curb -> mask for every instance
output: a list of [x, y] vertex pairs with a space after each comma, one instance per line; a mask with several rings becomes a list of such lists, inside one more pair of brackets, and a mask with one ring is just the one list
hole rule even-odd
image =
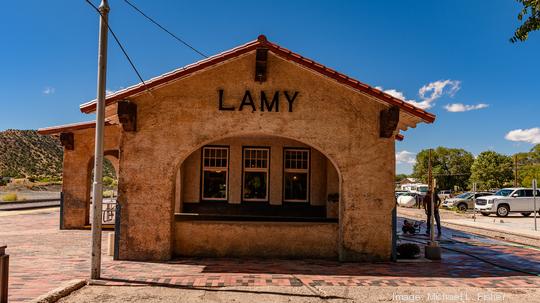
[[73, 292], [87, 285], [87, 280], [76, 279], [64, 283], [59, 287], [50, 291], [29, 302], [34, 303], [52, 303], [56, 302], [60, 299], [69, 295]]

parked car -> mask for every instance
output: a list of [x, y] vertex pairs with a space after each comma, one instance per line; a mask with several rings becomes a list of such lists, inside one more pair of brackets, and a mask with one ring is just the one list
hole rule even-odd
[[397, 204], [400, 206], [404, 207], [408, 207], [410, 208], [415, 206], [417, 202], [417, 197], [418, 195], [414, 193], [409, 192], [399, 196], [397, 199]]
[[441, 201], [444, 201], [449, 198], [452, 198], [452, 190], [442, 190], [438, 192], [438, 196]]
[[410, 192], [401, 190], [397, 190], [395, 191], [395, 195], [396, 201], [398, 197], [402, 195], [408, 194]]
[[469, 192], [465, 192], [453, 198], [448, 198], [442, 202], [441, 207], [447, 208], [449, 209], [455, 207], [460, 211], [465, 211], [469, 209], [474, 209], [475, 205], [475, 200], [480, 197], [489, 196], [494, 194], [491, 192], [475, 192], [477, 193]]
[[[534, 207], [533, 192], [532, 188], [503, 188], [495, 193], [494, 195], [486, 196], [476, 199], [475, 209], [485, 216], [489, 216], [491, 214], [495, 214], [500, 217], [506, 217], [510, 213], [520, 213], [524, 216], [529, 216], [535, 211]], [[539, 197], [537, 203], [537, 208], [540, 208], [540, 199]], [[537, 189], [536, 196], [540, 197], [540, 190]]]

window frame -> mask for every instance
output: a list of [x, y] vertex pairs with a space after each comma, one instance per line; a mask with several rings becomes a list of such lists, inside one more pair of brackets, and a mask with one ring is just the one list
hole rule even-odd
[[[200, 172], [201, 170], [200, 179], [200, 201], [221, 201], [228, 202], [229, 196], [229, 191], [230, 187], [229, 180], [230, 158], [230, 146], [226, 145], [206, 145], [201, 148], [201, 155]], [[204, 163], [205, 157], [204, 153], [206, 149], [225, 149], [227, 152], [227, 166], [225, 170], [226, 176], [226, 185], [225, 198], [206, 198], [204, 195], [204, 171], [212, 171], [216, 168], [206, 168]]]
[[[242, 146], [242, 161], [241, 168], [242, 166], [241, 197], [241, 202], [270, 202], [270, 178], [271, 156], [271, 148], [267, 146]], [[244, 197], [245, 181], [245, 172], [266, 172], [267, 175], [266, 180], [266, 199], [258, 199], [246, 198]], [[247, 149], [258, 150], [267, 150], [267, 169], [261, 168], [247, 168], [246, 170], [245, 163], [245, 152]]]
[[[283, 147], [282, 166], [282, 199], [283, 203], [305, 203], [310, 204], [311, 188], [311, 166], [312, 168], [311, 161], [311, 148], [301, 147]], [[287, 172], [300, 173], [307, 173], [307, 180], [306, 184], [307, 188], [306, 198], [305, 200], [295, 199], [286, 199], [285, 194], [285, 187], [286, 189], [285, 182], [286, 180], [285, 175]], [[308, 169], [286, 169], [286, 155], [287, 151], [298, 151], [307, 152], [308, 158], [307, 165], [308, 163]]]

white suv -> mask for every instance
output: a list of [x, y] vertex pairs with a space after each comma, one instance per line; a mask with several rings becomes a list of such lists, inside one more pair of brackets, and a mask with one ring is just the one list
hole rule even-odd
[[[491, 214], [495, 214], [500, 217], [506, 217], [510, 212], [520, 213], [524, 216], [530, 216], [534, 211], [533, 190], [529, 188], [505, 188], [496, 192], [494, 195], [477, 198], [475, 204], [475, 210], [479, 211], [482, 215], [487, 216]], [[537, 200], [537, 208], [540, 208], [540, 190], [537, 190], [536, 194]]]

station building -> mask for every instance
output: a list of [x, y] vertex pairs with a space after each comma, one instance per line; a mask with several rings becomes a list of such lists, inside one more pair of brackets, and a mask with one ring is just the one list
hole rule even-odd
[[[115, 258], [125, 260], [168, 260], [179, 256], [322, 258], [356, 261], [388, 260], [392, 257], [394, 213], [395, 140], [404, 138], [400, 133], [422, 122], [433, 123], [434, 115], [271, 42], [262, 35], [256, 40], [109, 95], [106, 99], [105, 157], [111, 160], [118, 174], [117, 215], [115, 219]], [[59, 136], [64, 147], [63, 198], [61, 213], [61, 229], [77, 229], [89, 224], [95, 128], [93, 121], [40, 129], [40, 133]], [[96, 110], [96, 100], [81, 104], [81, 111], [90, 114]]]

